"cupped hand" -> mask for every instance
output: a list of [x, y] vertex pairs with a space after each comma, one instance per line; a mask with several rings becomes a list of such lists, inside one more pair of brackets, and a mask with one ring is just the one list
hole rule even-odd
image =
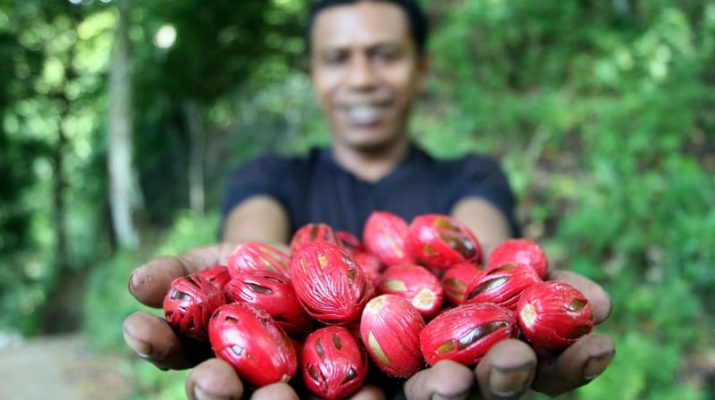
[[[443, 361], [430, 368], [418, 372], [405, 383], [405, 394], [409, 400], [453, 399], [480, 398], [487, 399], [517, 399], [522, 397], [530, 387], [537, 391], [553, 396], [567, 392], [584, 385], [592, 380], [604, 371], [615, 355], [615, 346], [607, 336], [595, 332], [583, 337], [556, 357], [545, 354], [537, 355], [531, 347], [522, 341], [513, 339], [500, 342], [491, 349], [474, 370], [450, 361]], [[595, 322], [600, 323], [607, 319], [611, 310], [611, 302], [609, 297], [599, 285], [580, 275], [565, 271], [555, 271], [549, 274], [549, 280], [556, 280], [568, 283], [581, 291], [592, 303]]]
[[[140, 357], [149, 361], [161, 369], [180, 369], [193, 368], [186, 381], [185, 385], [187, 396], [191, 399], [240, 399], [244, 397], [245, 387], [233, 369], [228, 363], [216, 358], [206, 358], [206, 354], [202, 353], [197, 354], [193, 348], [185, 346], [164, 319], [143, 311], [138, 311], [126, 318], [123, 325], [123, 332], [126, 344]], [[223, 261], [233, 250], [236, 246], [225, 243], [198, 248], [181, 256], [163, 257], [153, 260], [134, 270], [129, 279], [129, 292], [142, 304], [157, 308], [162, 307], [163, 299], [174, 279], [209, 267]], [[263, 387], [252, 393], [251, 399], [298, 399], [298, 395], [288, 384], [278, 383]], [[380, 389], [367, 385], [352, 397], [356, 400], [380, 400], [386, 398]]]
[[[555, 358], [543, 354], [539, 359], [530, 346], [518, 340], [506, 340], [494, 346], [474, 370], [450, 361], [444, 361], [417, 373], [406, 382], [404, 387], [407, 398], [413, 400], [440, 398], [447, 399], [454, 398], [481, 397], [485, 399], [515, 399], [520, 397], [530, 388], [551, 395], [556, 395], [572, 390], [589, 382], [605, 370], [615, 354], [614, 344], [608, 337], [595, 333], [582, 338]], [[244, 394], [244, 386], [232, 367], [224, 361], [214, 358], [206, 359], [205, 354], [198, 354], [185, 347], [165, 320], [147, 312], [137, 311], [124, 321], [124, 337], [126, 342], [138, 355], [162, 369], [177, 369], [194, 368], [186, 380], [186, 392], [190, 399], [241, 399]], [[195, 272], [224, 260], [234, 247], [228, 243], [200, 248], [180, 256], [158, 258], [136, 269], [129, 278], [129, 290], [139, 302], [152, 307], [160, 307], [171, 283], [175, 278]], [[569, 283], [584, 293], [592, 304], [596, 323], [603, 322], [610, 315], [611, 305], [609, 297], [599, 285], [580, 275], [564, 271], [555, 271], [548, 278]], [[298, 399], [297, 393], [288, 385], [280, 383], [267, 386], [253, 392], [251, 399]], [[385, 398], [384, 393], [376, 387], [367, 385], [352, 398], [364, 400]]]

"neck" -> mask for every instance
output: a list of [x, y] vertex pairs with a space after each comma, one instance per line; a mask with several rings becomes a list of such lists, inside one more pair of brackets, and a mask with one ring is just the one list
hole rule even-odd
[[390, 173], [406, 158], [410, 147], [409, 141], [406, 137], [405, 139], [381, 148], [369, 149], [357, 149], [335, 143], [332, 145], [332, 153], [335, 160], [338, 164], [360, 178], [370, 182], [376, 182]]

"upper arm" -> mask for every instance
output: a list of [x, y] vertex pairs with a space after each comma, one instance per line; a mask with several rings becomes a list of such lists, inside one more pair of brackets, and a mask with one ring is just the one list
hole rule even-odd
[[488, 257], [492, 249], [501, 242], [519, 233], [519, 228], [515, 216], [516, 200], [506, 175], [496, 160], [489, 157], [475, 155], [464, 158], [458, 165], [459, 173], [455, 181], [453, 193], [453, 200], [450, 210], [451, 215], [468, 226], [478, 238], [483, 248], [484, 258]]
[[224, 241], [232, 243], [239, 243], [249, 241], [258, 241], [276, 244], [288, 244], [290, 226], [289, 217], [287, 212], [280, 202], [268, 195], [254, 195], [244, 200], [231, 209], [227, 214], [225, 218], [222, 235]]
[[489, 255], [496, 245], [512, 236], [512, 230], [508, 218], [498, 208], [488, 201], [479, 197], [465, 197], [457, 202], [451, 210], [451, 215], [458, 220], [466, 225], [477, 237], [483, 249], [484, 259], [488, 258]]
[[274, 244], [286, 244], [289, 239], [291, 223], [291, 219], [288, 207], [292, 198], [292, 188], [288, 183], [295, 169], [292, 161], [275, 155], [267, 154], [251, 160], [245, 163], [233, 172], [226, 186], [223, 204], [223, 217], [221, 234], [223, 241], [235, 244], [248, 241], [259, 241]]

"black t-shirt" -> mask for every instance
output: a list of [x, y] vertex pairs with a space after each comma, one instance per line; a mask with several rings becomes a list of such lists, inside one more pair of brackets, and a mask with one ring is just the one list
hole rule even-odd
[[223, 209], [224, 217], [239, 203], [253, 195], [270, 195], [284, 206], [290, 218], [291, 234], [308, 222], [323, 222], [338, 230], [346, 230], [361, 238], [364, 222], [373, 210], [388, 211], [399, 215], [409, 223], [417, 215], [429, 213], [449, 214], [456, 203], [466, 197], [480, 197], [495, 205], [510, 221], [514, 235], [518, 235], [518, 227], [514, 217], [515, 199], [505, 175], [494, 159], [481, 155], [469, 155], [458, 159], [448, 160], [436, 159], [417, 146], [412, 145], [407, 158], [395, 170], [376, 182], [368, 182], [357, 177], [336, 163], [330, 150], [325, 148], [314, 148], [304, 156], [287, 158], [274, 155], [265, 155], [247, 162], [234, 172], [227, 186]]

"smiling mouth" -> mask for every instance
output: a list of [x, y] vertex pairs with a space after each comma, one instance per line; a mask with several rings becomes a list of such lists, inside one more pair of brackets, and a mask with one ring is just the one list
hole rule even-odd
[[385, 118], [388, 111], [387, 105], [375, 105], [372, 104], [368, 105], [362, 105], [348, 106], [343, 108], [350, 124], [356, 126], [371, 126], [380, 123]]

